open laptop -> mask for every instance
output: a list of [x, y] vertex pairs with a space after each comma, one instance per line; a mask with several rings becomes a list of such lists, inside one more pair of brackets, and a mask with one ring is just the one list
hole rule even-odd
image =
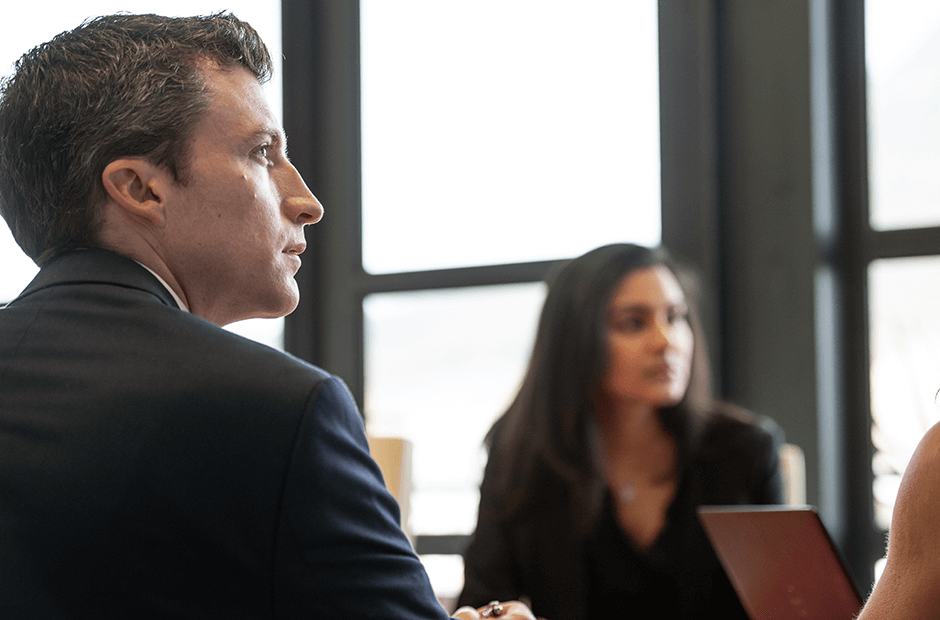
[[767, 506], [708, 506], [698, 508], [698, 516], [745, 609], [752, 620], [814, 619], [835, 620], [852, 620], [862, 607], [863, 602], [824, 525], [813, 507]]

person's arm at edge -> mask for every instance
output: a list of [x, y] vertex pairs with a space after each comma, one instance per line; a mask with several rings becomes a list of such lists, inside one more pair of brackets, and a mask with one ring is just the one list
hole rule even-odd
[[890, 619], [923, 620], [936, 618], [940, 603], [940, 536], [937, 529], [940, 518], [940, 423], [928, 430], [915, 451], [903, 475], [893, 514], [885, 570], [857, 620], [886, 620]]

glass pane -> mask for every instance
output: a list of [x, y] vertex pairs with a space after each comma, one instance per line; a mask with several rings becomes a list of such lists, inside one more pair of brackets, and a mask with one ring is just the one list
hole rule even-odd
[[[58, 33], [73, 28], [89, 17], [119, 12], [154, 13], [165, 15], [190, 15], [211, 13], [221, 10], [218, 0], [88, 0], [82, 3], [71, 0], [38, 0], [31, 2], [5, 3], [0, 28], [0, 75], [9, 75], [16, 60], [31, 47], [50, 39]], [[275, 63], [274, 76], [264, 89], [273, 110], [279, 115], [282, 108], [282, 94], [280, 70], [281, 49], [280, 0], [231, 0], [224, 4], [225, 8], [253, 25], [268, 45]], [[12, 300], [39, 270], [17, 247], [4, 221], [0, 228], [0, 304]], [[229, 327], [236, 332], [277, 348], [283, 348], [283, 319], [253, 319]]]
[[224, 329], [279, 350], [284, 350], [284, 318], [270, 319], [263, 319], [262, 318], [245, 320], [227, 325]]
[[0, 224], [0, 272], [0, 306], [13, 300], [25, 287], [38, 271], [38, 267], [23, 253], [15, 242], [5, 221]]
[[[485, 455], [481, 442], [488, 428], [509, 404], [525, 371], [545, 290], [543, 283], [370, 295], [364, 302], [365, 336], [365, 413], [367, 428], [372, 435], [404, 437], [412, 442], [412, 489], [408, 527], [413, 534], [468, 534], [474, 531]], [[462, 572], [453, 568], [454, 558], [440, 558], [427, 564], [436, 592], [441, 596], [454, 595], [461, 585]]]
[[376, 273], [559, 258], [577, 255], [602, 243], [627, 240], [655, 246], [661, 238], [657, 6], [656, 1], [595, 0], [573, 3], [532, 0], [361, 0], [363, 255], [364, 269]]
[[940, 144], [940, 44], [940, 4], [934, 0], [866, 0], [866, 39], [869, 136], [869, 177], [872, 227], [879, 230], [923, 227], [940, 225]]
[[937, 396], [940, 385], [940, 288], [940, 257], [876, 260], [869, 268], [870, 306], [872, 434], [875, 453], [873, 462], [876, 525], [888, 530], [900, 479], [914, 449], [927, 429], [940, 419], [940, 407]]

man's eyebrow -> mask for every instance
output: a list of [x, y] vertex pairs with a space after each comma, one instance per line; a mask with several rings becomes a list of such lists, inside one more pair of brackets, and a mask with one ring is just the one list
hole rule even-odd
[[252, 139], [263, 138], [269, 139], [274, 146], [283, 147], [286, 151], [286, 137], [282, 128], [275, 126], [264, 126], [252, 133]]

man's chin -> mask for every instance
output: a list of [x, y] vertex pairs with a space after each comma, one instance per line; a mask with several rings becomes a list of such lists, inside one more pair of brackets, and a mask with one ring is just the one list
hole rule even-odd
[[299, 303], [299, 296], [293, 296], [290, 300], [286, 301], [281, 305], [279, 307], [266, 310], [259, 311], [258, 314], [249, 318], [258, 318], [273, 319], [285, 317], [293, 312], [297, 307]]
[[299, 303], [299, 295], [296, 289], [287, 294], [279, 296], [258, 304], [252, 308], [233, 309], [222, 321], [212, 320], [218, 325], [222, 326], [248, 319], [277, 319], [288, 315], [296, 309]]

